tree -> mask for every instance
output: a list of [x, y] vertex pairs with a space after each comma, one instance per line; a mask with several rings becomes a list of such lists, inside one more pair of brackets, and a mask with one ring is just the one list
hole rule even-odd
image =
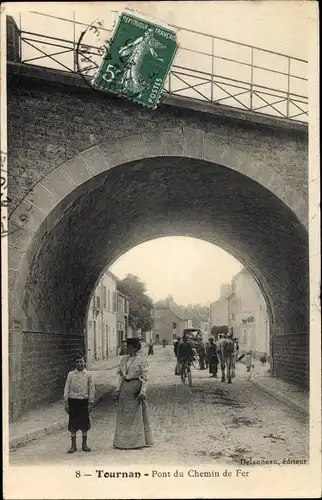
[[119, 282], [118, 287], [119, 291], [129, 298], [129, 325], [135, 330], [141, 329], [141, 332], [144, 333], [151, 330], [154, 324], [152, 316], [153, 305], [153, 301], [146, 293], [146, 286], [136, 275], [128, 274], [124, 279]]

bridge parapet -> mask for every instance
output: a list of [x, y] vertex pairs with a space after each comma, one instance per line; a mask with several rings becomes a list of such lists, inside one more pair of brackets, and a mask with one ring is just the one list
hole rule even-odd
[[[308, 62], [302, 59], [250, 45], [180, 27], [178, 33], [178, 38], [180, 47], [164, 88], [164, 95], [188, 98], [193, 101], [230, 107], [291, 120], [308, 122], [308, 95], [307, 84]], [[21, 14], [14, 19], [10, 17], [10, 40], [19, 34], [19, 42], [12, 60], [19, 58], [23, 64], [41, 66], [75, 74], [79, 73], [77, 50], [78, 41], [82, 32], [91, 25], [77, 21], [75, 14], [73, 19], [65, 19], [38, 12], [32, 12], [27, 19]], [[86, 45], [87, 59], [91, 62], [92, 68], [87, 74], [89, 81], [98, 68], [100, 58], [95, 47]], [[33, 15], [33, 22], [40, 18], [47, 22], [46, 33], [36, 33], [29, 30], [30, 15]], [[67, 34], [65, 38], [57, 37], [57, 30]], [[105, 29], [106, 35], [110, 36], [111, 30]], [[195, 62], [191, 68], [191, 59]]]

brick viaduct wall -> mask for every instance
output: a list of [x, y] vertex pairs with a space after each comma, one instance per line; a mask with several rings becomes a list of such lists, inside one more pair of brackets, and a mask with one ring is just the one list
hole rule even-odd
[[[153, 112], [116, 98], [103, 95], [67, 82], [48, 81], [48, 73], [30, 70], [29, 77], [19, 66], [9, 70], [8, 125], [11, 213], [9, 249], [10, 331], [11, 386], [10, 391], [11, 417], [15, 418], [22, 410], [41, 402], [54, 399], [61, 394], [62, 381], [70, 365], [72, 355], [83, 346], [81, 323], [75, 323], [72, 315], [79, 314], [68, 301], [71, 295], [81, 293], [79, 302], [86, 305], [86, 300], [105, 263], [101, 255], [87, 253], [85, 237], [77, 242], [84, 254], [78, 255], [75, 246], [75, 273], [73, 282], [68, 280], [67, 253], [60, 247], [76, 226], [82, 235], [81, 221], [89, 207], [103, 220], [102, 209], [95, 208], [97, 195], [87, 202], [92, 193], [99, 192], [108, 175], [113, 176], [114, 167], [149, 158], [173, 158], [173, 170], [178, 167], [178, 176], [182, 175], [185, 158], [224, 166], [237, 174], [229, 183], [247, 194], [248, 184], [241, 190], [244, 179], [248, 180], [250, 190], [254, 188], [253, 203], [260, 202], [261, 192], [257, 195], [255, 183], [267, 192], [267, 204], [262, 203], [261, 216], [254, 228], [265, 219], [269, 232], [279, 227], [275, 211], [264, 213], [277, 203], [281, 210], [281, 225], [290, 221], [290, 232], [285, 241], [292, 245], [292, 235], [299, 252], [303, 251], [304, 268], [293, 251], [289, 262], [293, 263], [299, 290], [294, 291], [294, 308], [300, 299], [304, 304], [298, 320], [294, 321], [290, 332], [282, 319], [271, 329], [275, 336], [275, 374], [302, 385], [308, 385], [308, 328], [306, 307], [307, 295], [307, 179], [307, 133], [301, 126], [290, 129], [274, 120], [269, 124], [258, 124], [255, 117], [237, 119], [163, 104]], [[264, 255], [256, 263], [250, 247], [248, 263], [241, 250], [234, 255], [247, 265], [261, 283], [268, 305], [277, 304], [273, 283], [275, 279], [280, 301], [282, 295], [290, 299], [292, 292], [292, 279], [285, 273], [285, 285], [278, 275], [268, 278], [260, 265], [272, 267], [274, 259], [266, 265]], [[85, 291], [80, 292], [76, 273], [90, 265], [90, 256], [96, 261]], [[66, 310], [60, 324], [55, 324], [57, 302], [66, 303]], [[54, 269], [60, 262], [66, 277], [65, 289], [59, 288], [60, 279]], [[271, 253], [280, 252], [285, 266], [287, 262], [287, 247], [281, 248], [271, 243]], [[23, 228], [18, 216], [30, 206], [32, 215]], [[226, 247], [224, 238], [218, 242], [234, 254], [233, 229]], [[38, 285], [44, 273], [51, 277], [52, 288]], [[110, 255], [112, 261], [129, 240], [124, 236], [124, 243]], [[102, 246], [113, 237], [112, 228], [107, 240], [97, 237], [97, 244]], [[41, 318], [38, 307], [45, 300], [47, 309]], [[300, 368], [295, 374], [289, 360], [297, 360]], [[127, 177], [128, 187], [138, 185], [134, 178]], [[165, 183], [156, 177], [154, 191]], [[243, 223], [246, 231], [251, 219], [246, 218]], [[54, 257], [52, 263], [48, 262], [50, 251]], [[125, 191], [123, 185], [118, 185], [119, 192]], [[207, 229], [207, 234], [214, 234], [214, 229]], [[253, 241], [254, 248], [261, 243]]]

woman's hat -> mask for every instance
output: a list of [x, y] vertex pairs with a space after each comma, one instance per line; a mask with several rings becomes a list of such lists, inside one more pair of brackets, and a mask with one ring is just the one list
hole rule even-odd
[[128, 338], [126, 341], [128, 346], [130, 346], [130, 345], [134, 347], [140, 348], [141, 346], [140, 340], [136, 338]]

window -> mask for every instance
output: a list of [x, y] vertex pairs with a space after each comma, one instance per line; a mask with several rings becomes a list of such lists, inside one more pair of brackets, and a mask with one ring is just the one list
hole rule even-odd
[[113, 312], [116, 312], [117, 308], [117, 304], [116, 299], [117, 301], [116, 292], [113, 292]]
[[100, 298], [98, 295], [96, 298], [96, 308], [99, 309], [100, 309]]
[[177, 323], [175, 322], [172, 323], [172, 328], [175, 329], [177, 328]]
[[94, 321], [93, 325], [94, 329], [94, 356], [95, 360], [98, 360], [98, 356], [97, 341], [96, 323], [95, 321]]
[[109, 325], [106, 325], [105, 328], [105, 345], [104, 354], [106, 358], [108, 357], [109, 341]]
[[103, 288], [103, 306], [105, 310], [107, 307], [107, 290], [105, 285]]
[[117, 310], [120, 312], [124, 313], [124, 300], [123, 298], [119, 296], [118, 299], [118, 306]]
[[110, 312], [111, 308], [111, 296], [109, 288], [108, 290], [108, 295], [107, 299], [108, 297], [107, 304], [107, 308]]

